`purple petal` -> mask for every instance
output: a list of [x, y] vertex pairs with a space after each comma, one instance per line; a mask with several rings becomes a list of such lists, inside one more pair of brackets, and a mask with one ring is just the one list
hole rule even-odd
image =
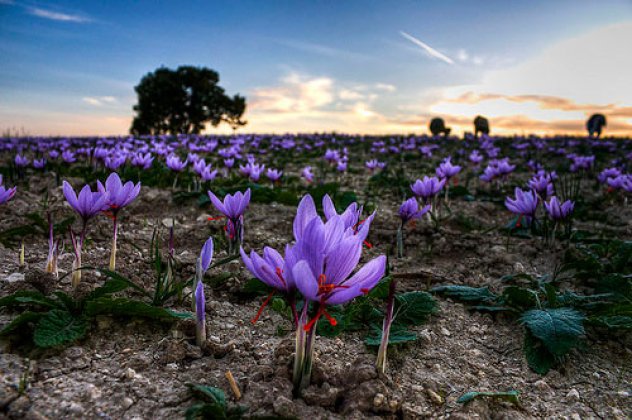
[[210, 237], [203, 246], [200, 254], [201, 264], [203, 272], [205, 272], [209, 269], [213, 255], [213, 250], [214, 246], [212, 237]]
[[305, 298], [312, 301], [318, 301], [318, 285], [317, 281], [306, 260], [300, 260], [293, 268], [292, 273], [298, 289]]

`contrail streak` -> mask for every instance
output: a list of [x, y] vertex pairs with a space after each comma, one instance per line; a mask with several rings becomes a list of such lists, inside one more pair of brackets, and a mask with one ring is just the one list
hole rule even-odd
[[400, 30], [400, 34], [405, 38], [412, 42], [416, 45], [420, 47], [425, 51], [431, 56], [439, 59], [451, 65], [454, 64], [454, 61], [445, 55], [436, 50], [420, 40], [405, 32], [401, 31]]

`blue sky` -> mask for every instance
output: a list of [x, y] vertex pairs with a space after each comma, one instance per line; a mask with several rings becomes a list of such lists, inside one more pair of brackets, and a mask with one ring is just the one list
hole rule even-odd
[[[577, 44], [604, 45], [597, 53], [587, 49], [584, 59], [597, 55], [614, 68], [628, 62], [623, 53], [632, 22], [632, 3], [628, 1], [435, 1], [341, 1], [228, 1], [224, 2], [128, 1], [70, 1], [38, 2], [0, 0], [0, 129], [19, 126], [34, 134], [123, 134], [130, 124], [135, 96], [133, 89], [143, 75], [162, 65], [170, 67], [187, 64], [208, 66], [220, 72], [221, 84], [230, 93], [245, 94], [249, 103], [247, 131], [306, 131], [395, 132], [424, 131], [429, 115], [440, 114], [457, 126], [465, 128], [477, 106], [499, 121], [498, 128], [510, 130], [512, 122], [517, 128], [545, 132], [570, 129], [596, 106], [612, 106], [606, 110], [621, 120], [612, 129], [625, 132], [632, 121], [625, 98], [607, 97], [586, 91], [584, 84], [601, 68], [592, 66], [562, 93], [555, 78], [547, 85], [538, 85], [526, 69], [548, 67], [568, 71], [567, 64], [580, 59]], [[602, 77], [615, 95], [629, 81], [623, 68], [604, 72]], [[452, 64], [437, 58], [401, 35], [403, 31], [450, 58]], [[543, 97], [560, 97], [587, 109], [555, 109]], [[501, 113], [508, 103], [511, 113]], [[554, 76], [565, 80], [564, 72]], [[495, 78], [505, 83], [494, 85]], [[584, 94], [573, 97], [581, 89]]]

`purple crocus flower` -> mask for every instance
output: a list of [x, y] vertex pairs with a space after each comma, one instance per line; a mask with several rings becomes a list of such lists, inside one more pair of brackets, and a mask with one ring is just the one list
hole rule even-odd
[[366, 294], [376, 285], [383, 276], [385, 271], [386, 259], [383, 255], [375, 258], [367, 263], [353, 275], [361, 257], [363, 241], [368, 231], [369, 220], [365, 221], [366, 231], [362, 234], [355, 235], [345, 228], [339, 215], [325, 223], [318, 217], [313, 218], [306, 226], [301, 239], [296, 243], [296, 249], [298, 262], [294, 265], [292, 272], [297, 288], [306, 300], [318, 302], [318, 309], [313, 319], [303, 327], [307, 331], [311, 330], [321, 316], [325, 316], [332, 325], [336, 325], [336, 320], [327, 313], [325, 306], [343, 304], [361, 295]]
[[85, 185], [77, 196], [71, 185], [67, 181], [63, 181], [63, 192], [66, 199], [70, 206], [79, 214], [83, 221], [84, 225], [88, 222], [87, 221], [99, 213], [108, 209], [108, 201], [109, 197], [107, 193], [97, 191], [93, 192], [89, 185]]
[[412, 191], [416, 197], [421, 197], [426, 204], [429, 200], [429, 199], [437, 195], [443, 188], [446, 182], [446, 178], [441, 179], [441, 180], [436, 177], [432, 177], [424, 176], [423, 180], [417, 179], [414, 184], [410, 186]]
[[12, 199], [16, 192], [17, 187], [7, 188], [1, 184], [2, 180], [0, 176], [0, 206], [2, 204], [8, 203], [7, 202]]
[[214, 250], [214, 245], [212, 237], [209, 237], [203, 246], [201, 250], [199, 258], [200, 258], [200, 262], [201, 266], [200, 267], [202, 270], [202, 274], [206, 272], [210, 267], [213, 256]]
[[448, 156], [436, 169], [436, 173], [439, 178], [444, 179], [448, 179], [448, 180], [458, 174], [461, 170], [461, 166], [457, 165], [452, 165], [450, 158]]
[[295, 293], [296, 289], [295, 281], [293, 275], [292, 270], [297, 261], [293, 246], [287, 244], [285, 252], [285, 258], [283, 258], [279, 252], [272, 248], [266, 246], [263, 250], [263, 256], [259, 256], [253, 249], [249, 257], [241, 247], [240, 251], [241, 257], [248, 270], [258, 279], [273, 289], [273, 290], [264, 301], [257, 313], [251, 321], [254, 325], [275, 293], [279, 293], [287, 299], [292, 311], [295, 324], [298, 324], [298, 315], [296, 309]]
[[65, 163], [73, 163], [77, 160], [74, 153], [72, 151], [68, 150], [64, 150], [62, 154], [62, 159], [63, 159]]
[[304, 167], [301, 173], [301, 175], [308, 183], [312, 183], [314, 179], [314, 173], [313, 175], [311, 166], [307, 166], [305, 167]]
[[519, 188], [515, 188], [515, 200], [510, 197], [506, 197], [505, 204], [507, 208], [513, 213], [530, 218], [535, 217], [536, 210], [539, 202], [537, 194], [533, 191], [526, 192]]
[[201, 173], [199, 174], [202, 181], [210, 181], [214, 180], [217, 176], [218, 172], [217, 170], [211, 170], [211, 166], [209, 163], [209, 165], [205, 167]]
[[188, 162], [189, 161], [182, 161], [177, 155], [171, 154], [166, 159], [166, 166], [170, 169], [175, 172], [180, 172], [187, 166]]
[[148, 151], [147, 153], [137, 153], [132, 156], [131, 163], [134, 166], [143, 168], [145, 170], [151, 168], [154, 158]]
[[78, 239], [71, 227], [69, 230], [75, 254], [75, 258], [73, 262], [73, 266], [72, 283], [73, 287], [77, 287], [81, 280], [81, 256], [87, 230], [87, 222], [93, 217], [100, 212], [108, 209], [108, 193], [103, 193], [98, 191], [92, 192], [89, 185], [83, 187], [78, 196], [68, 182], [64, 180], [63, 185], [63, 192], [66, 199], [70, 205], [82, 218], [82, 228]]
[[475, 150], [471, 152], [469, 156], [469, 160], [475, 165], [477, 165], [481, 163], [483, 159], [483, 157], [479, 152], [478, 150]]
[[554, 194], [554, 188], [549, 175], [543, 174], [536, 174], [532, 179], [528, 181], [528, 185], [532, 190], [536, 192], [541, 199], [546, 199]]
[[251, 190], [247, 189], [245, 193], [237, 192], [233, 195], [227, 194], [223, 202], [210, 191], [208, 191], [209, 198], [217, 210], [223, 214], [227, 219], [226, 231], [229, 241], [229, 255], [238, 252], [238, 247], [241, 243], [243, 239], [243, 215], [250, 202]]
[[139, 181], [135, 186], [131, 180], [123, 184], [118, 174], [114, 172], [106, 179], [105, 186], [99, 181], [97, 181], [97, 187], [100, 192], [108, 196], [107, 204], [108, 208], [105, 212], [113, 221], [113, 237], [110, 261], [110, 270], [114, 271], [116, 267], [117, 237], [118, 235], [118, 212], [136, 199], [140, 191], [141, 185]]
[[565, 219], [569, 217], [572, 213], [574, 209], [574, 202], [570, 200], [565, 201], [564, 203], [560, 203], [560, 202], [556, 196], [552, 196], [548, 202], [544, 202], [544, 206], [548, 214], [551, 219], [557, 222]]
[[251, 190], [247, 189], [245, 193], [237, 192], [233, 195], [227, 194], [225, 197], [223, 202], [213, 193], [209, 190], [208, 193], [209, 197], [215, 208], [230, 220], [233, 221], [237, 221], [244, 213], [250, 201], [251, 194]]
[[402, 221], [402, 226], [412, 220], [415, 220], [420, 218], [430, 210], [431, 205], [427, 205], [420, 209], [417, 201], [414, 197], [406, 200], [400, 207], [398, 213]]
[[203, 347], [203, 346], [206, 341], [205, 302], [204, 283], [200, 281], [195, 289], [194, 296], [195, 302], [196, 324], [196, 343], [199, 347]]
[[44, 158], [40, 158], [42, 159], [34, 159], [33, 162], [33, 167], [36, 169], [42, 169], [44, 168], [46, 164], [46, 159]]
[[270, 168], [268, 168], [266, 172], [266, 175], [268, 179], [274, 183], [274, 182], [278, 182], [282, 176], [283, 172], [279, 170]]

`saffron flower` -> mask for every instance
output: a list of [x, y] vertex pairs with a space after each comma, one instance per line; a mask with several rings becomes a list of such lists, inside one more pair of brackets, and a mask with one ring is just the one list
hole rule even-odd
[[308, 166], [304, 167], [301, 173], [301, 175], [307, 182], [308, 183], [312, 183], [314, 179], [314, 173], [313, 175], [311, 166]]
[[403, 257], [404, 248], [403, 231], [404, 226], [410, 221], [419, 219], [431, 209], [431, 205], [426, 205], [420, 210], [417, 200], [414, 198], [408, 198], [400, 207], [398, 213], [401, 219], [401, 223], [397, 231], [397, 255], [399, 258]]
[[461, 166], [457, 165], [452, 165], [450, 158], [448, 156], [436, 169], [436, 174], [439, 178], [448, 180], [457, 175], [461, 170]]
[[105, 186], [99, 181], [97, 181], [97, 187], [100, 192], [108, 195], [107, 204], [108, 208], [104, 213], [111, 218], [113, 222], [113, 237], [109, 267], [113, 272], [116, 268], [117, 239], [118, 233], [118, 214], [120, 210], [128, 205], [138, 197], [141, 186], [140, 181], [135, 185], [131, 180], [123, 184], [118, 174], [113, 171], [106, 180]]
[[427, 204], [431, 198], [435, 197], [443, 188], [446, 182], [446, 178], [441, 179], [441, 180], [436, 177], [432, 177], [424, 176], [423, 180], [417, 179], [410, 187], [413, 193], [417, 197], [421, 197], [424, 203]]
[[274, 183], [278, 182], [282, 176], [283, 172], [279, 170], [270, 168], [268, 168], [266, 172], [266, 177], [271, 181]]
[[295, 297], [296, 287], [293, 275], [292, 270], [297, 261], [293, 247], [288, 244], [285, 250], [285, 258], [283, 258], [279, 252], [272, 248], [268, 247], [264, 247], [262, 257], [252, 250], [249, 257], [241, 247], [240, 252], [243, 261], [247, 269], [258, 279], [273, 289], [261, 306], [256, 315], [251, 321], [255, 325], [265, 307], [276, 293], [279, 293], [285, 297], [291, 308], [295, 324], [298, 324], [298, 317]]
[[105, 193], [97, 191], [93, 192], [89, 185], [84, 186], [78, 196], [75, 192], [71, 185], [67, 181], [63, 181], [63, 192], [66, 199], [70, 206], [78, 213], [82, 220], [82, 227], [78, 238], [70, 227], [70, 233], [75, 255], [73, 266], [72, 284], [74, 288], [81, 282], [81, 256], [87, 230], [87, 224], [89, 220], [99, 213], [108, 209], [108, 192]]
[[528, 181], [528, 185], [532, 190], [536, 192], [539, 197], [543, 200], [553, 195], [554, 193], [554, 188], [552, 182], [551, 176], [545, 173], [541, 173], [535, 175], [532, 179]]
[[415, 220], [420, 218], [430, 210], [431, 206], [427, 205], [420, 209], [417, 200], [414, 198], [408, 198], [400, 207], [398, 213], [402, 221], [402, 226], [412, 220]]
[[0, 176], [0, 205], [6, 203], [10, 200], [12, 199], [15, 194], [17, 187], [8, 188], [8, 189], [1, 185], [2, 180]]
[[172, 154], [166, 158], [166, 166], [170, 169], [175, 172], [180, 172], [187, 166], [188, 162], [187, 160], [183, 161], [176, 155]]
[[243, 215], [250, 202], [251, 190], [247, 189], [245, 193], [237, 192], [233, 195], [227, 194], [223, 202], [209, 190], [208, 192], [209, 198], [217, 210], [224, 215], [227, 219], [226, 231], [229, 239], [229, 254], [233, 254], [237, 253], [243, 239]]
[[199, 255], [196, 261], [196, 275], [194, 280], [193, 289], [194, 292], [192, 302], [192, 308], [199, 316], [198, 309], [199, 303], [197, 293], [201, 283], [203, 285], [203, 277], [210, 267], [214, 250], [214, 245], [212, 237], [209, 237], [203, 246]]
[[194, 297], [195, 301], [196, 325], [196, 343], [201, 349], [206, 341], [205, 302], [204, 283], [200, 281], [195, 289]]
[[[327, 313], [326, 306], [344, 304], [359, 296], [366, 294], [375, 286], [384, 275], [386, 264], [385, 256], [379, 256], [370, 261], [352, 275], [361, 257], [363, 243], [373, 216], [369, 217], [357, 234], [352, 229], [346, 228], [340, 216], [336, 216], [324, 223], [319, 217], [314, 217], [307, 224], [294, 250], [298, 261], [291, 270], [297, 287], [305, 300], [297, 328], [296, 351], [294, 370], [294, 381], [295, 391], [298, 395], [310, 382], [316, 325], [320, 317], [324, 316], [333, 326], [338, 322]], [[308, 322], [309, 302], [315, 304], [315, 312]]]
[[527, 218], [527, 222], [530, 222], [535, 216], [539, 200], [537, 194], [533, 191], [526, 192], [519, 188], [515, 188], [515, 200], [510, 197], [506, 197], [505, 204], [506, 208], [510, 210], [513, 213], [519, 215], [519, 217], [525, 216]]
[[564, 203], [560, 203], [560, 202], [556, 196], [552, 196], [548, 202], [544, 202], [544, 206], [548, 215], [553, 221], [558, 222], [567, 219], [572, 213], [574, 209], [574, 202], [570, 200], [565, 201]]

